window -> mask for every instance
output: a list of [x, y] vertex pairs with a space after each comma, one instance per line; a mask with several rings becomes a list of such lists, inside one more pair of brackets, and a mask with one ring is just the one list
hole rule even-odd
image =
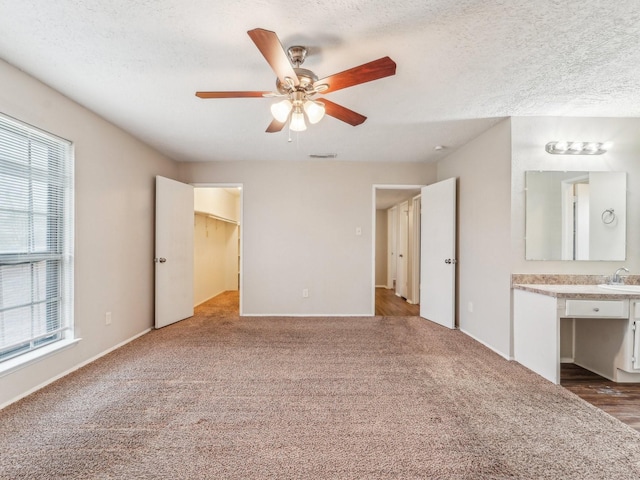
[[73, 338], [73, 157], [72, 145], [66, 141], [4, 116], [0, 115], [0, 363], [52, 343]]

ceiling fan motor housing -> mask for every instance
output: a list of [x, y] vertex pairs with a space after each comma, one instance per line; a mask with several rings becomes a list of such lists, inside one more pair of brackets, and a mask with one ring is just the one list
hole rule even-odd
[[313, 85], [318, 79], [317, 75], [310, 70], [302, 68], [293, 68], [299, 81], [299, 85], [296, 87], [287, 83], [281, 82], [279, 78], [276, 81], [276, 88], [279, 93], [283, 94], [287, 94], [293, 91], [304, 91], [308, 93], [313, 93]]

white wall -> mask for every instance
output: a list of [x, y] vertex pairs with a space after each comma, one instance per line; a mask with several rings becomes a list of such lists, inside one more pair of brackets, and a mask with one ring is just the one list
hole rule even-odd
[[[633, 275], [640, 273], [640, 201], [640, 127], [640, 119], [636, 118], [517, 117], [513, 117], [512, 121], [512, 220], [512, 236], [511, 261], [513, 273], [551, 273], [609, 275], [622, 265], [627, 266]], [[524, 179], [526, 170], [583, 171], [614, 171], [627, 172], [627, 261], [526, 261], [524, 253], [525, 247], [525, 207]], [[544, 147], [547, 142], [556, 140], [601, 141], [613, 143], [607, 153], [599, 156], [567, 156], [546, 154]]]
[[[225, 162], [181, 164], [181, 180], [190, 183], [243, 183], [243, 281], [243, 315], [285, 314], [290, 315], [373, 315], [373, 214], [372, 189], [374, 184], [428, 184], [435, 181], [435, 165], [416, 163], [382, 163], [339, 161]], [[301, 297], [304, 288], [309, 289], [309, 298]], [[356, 227], [362, 228], [362, 235], [356, 235]]]
[[510, 247], [510, 193], [511, 127], [508, 119], [499, 123], [438, 163], [438, 181], [457, 176], [458, 202], [458, 237], [457, 268], [458, 296], [457, 315], [460, 329], [508, 358], [511, 353], [510, 277], [511, 271], [509, 253]]
[[[0, 378], [0, 406], [153, 326], [154, 175], [176, 177], [177, 165], [126, 133], [41, 83], [0, 60], [0, 112], [72, 141], [75, 147], [75, 223], [75, 321], [77, 335], [83, 340], [73, 347]], [[112, 312], [112, 325], [105, 326], [106, 311]]]

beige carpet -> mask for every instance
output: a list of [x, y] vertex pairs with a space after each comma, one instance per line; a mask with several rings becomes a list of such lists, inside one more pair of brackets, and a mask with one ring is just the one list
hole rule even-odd
[[539, 378], [517, 364], [502, 359], [460, 332], [443, 329], [419, 318], [240, 318], [227, 308], [204, 305], [196, 317], [149, 334], [0, 412], [0, 479], [388, 479], [640, 479], [640, 434], [570, 393]]

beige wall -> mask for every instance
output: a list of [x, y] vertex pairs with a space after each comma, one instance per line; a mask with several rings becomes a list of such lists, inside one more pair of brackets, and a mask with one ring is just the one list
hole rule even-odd
[[[291, 315], [373, 315], [374, 258], [373, 253], [373, 184], [429, 184], [436, 180], [435, 165], [416, 163], [384, 163], [339, 161], [259, 162], [239, 162], [186, 163], [181, 165], [181, 180], [190, 183], [243, 183], [243, 246], [242, 313], [246, 315], [286, 314]], [[309, 298], [302, 298], [302, 289], [309, 289]], [[356, 235], [356, 227], [362, 228], [362, 235]]]
[[[0, 112], [72, 141], [75, 147], [75, 320], [77, 336], [83, 339], [75, 346], [0, 378], [0, 406], [70, 370], [151, 327], [153, 323], [154, 189], [154, 176], [158, 174], [176, 178], [177, 168], [175, 163], [96, 115], [4, 62], [0, 61]], [[112, 325], [105, 325], [105, 312], [112, 312]]]
[[457, 187], [458, 195], [457, 309], [458, 323], [461, 330], [490, 347], [505, 357], [509, 357], [511, 353], [510, 288], [510, 191], [511, 131], [509, 119], [499, 123], [438, 163], [438, 181], [453, 177], [458, 178]]

